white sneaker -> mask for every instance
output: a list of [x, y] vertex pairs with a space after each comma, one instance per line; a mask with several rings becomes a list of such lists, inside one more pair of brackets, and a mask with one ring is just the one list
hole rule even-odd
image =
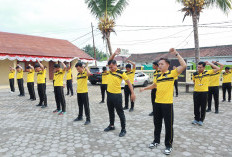
[[172, 151], [172, 148], [170, 147], [166, 147], [165, 151], [164, 149], [164, 154], [166, 155], [170, 155]]
[[152, 142], [149, 146], [150, 149], [157, 148], [159, 145], [159, 143]]

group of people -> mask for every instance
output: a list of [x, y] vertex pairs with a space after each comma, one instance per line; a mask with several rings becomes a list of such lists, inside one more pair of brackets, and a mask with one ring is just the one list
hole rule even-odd
[[[164, 118], [165, 128], [165, 147], [164, 154], [168, 155], [172, 152], [173, 134], [174, 136], [173, 126], [174, 118], [173, 107], [174, 83], [177, 88], [177, 78], [186, 68], [186, 63], [179, 53], [173, 48], [169, 49], [170, 55], [176, 56], [180, 64], [180, 66], [172, 68], [174, 69], [169, 71], [170, 62], [167, 58], [162, 58], [158, 61], [153, 63], [154, 75], [153, 84], [144, 88], [140, 88], [140, 92], [147, 90], [151, 90], [151, 96], [153, 112], [149, 114], [153, 116], [154, 126], [154, 141], [149, 146], [149, 148], [154, 148], [160, 145], [160, 136], [162, 128], [162, 121]], [[134, 109], [135, 96], [134, 89], [134, 78], [136, 66], [130, 60], [126, 66], [126, 72], [124, 72], [118, 68], [117, 63], [114, 59], [115, 56], [120, 54], [121, 49], [117, 49], [113, 55], [108, 60], [108, 65], [109, 70], [103, 66], [101, 90], [102, 98], [101, 104], [105, 102], [105, 91], [107, 94], [107, 105], [109, 116], [109, 125], [103, 130], [107, 132], [115, 130], [114, 121], [115, 123], [115, 109], [120, 119], [121, 125], [121, 130], [118, 136], [122, 137], [126, 135], [126, 118], [124, 112], [127, 108], [131, 113]], [[199, 62], [197, 68], [197, 72], [193, 73], [194, 91], [193, 97], [194, 99], [194, 113], [195, 117], [192, 123], [193, 124], [202, 126], [205, 118], [205, 112], [211, 112], [211, 101], [213, 95], [215, 102], [215, 113], [219, 113], [219, 83], [220, 73], [223, 69], [223, 65], [217, 62]], [[77, 97], [79, 109], [79, 113], [77, 118], [73, 121], [79, 121], [83, 120], [83, 107], [84, 109], [86, 118], [85, 125], [91, 124], [88, 91], [88, 78], [91, 74], [86, 64], [86, 66], [79, 62], [75, 65], [77, 72]], [[54, 91], [57, 108], [53, 112], [63, 116], [66, 112], [66, 104], [63, 89], [63, 82], [64, 76], [67, 70], [67, 85], [68, 93], [71, 92], [71, 97], [73, 94], [72, 81], [71, 66], [61, 62], [62, 66], [62, 69], [59, 63], [54, 65]], [[37, 72], [37, 84], [40, 101], [37, 106], [41, 106], [43, 108], [47, 108], [46, 83], [45, 77], [46, 73], [46, 68], [39, 62], [32, 66], [30, 65], [26, 68], [28, 73], [27, 80], [27, 85], [31, 101], [36, 100], [34, 89], [34, 73]], [[228, 101], [231, 101], [231, 80], [232, 74], [230, 69], [227, 66], [223, 75], [223, 101], [225, 101], [225, 94], [227, 89], [229, 97]], [[24, 96], [23, 81], [23, 70], [21, 66], [17, 64], [17, 78], [20, 95], [18, 96]], [[14, 79], [15, 71], [11, 66], [9, 76], [11, 91], [14, 92]], [[124, 89], [125, 101], [125, 106], [123, 107], [121, 87], [122, 80], [124, 80], [126, 84]], [[213, 70], [205, 70], [206, 64], [211, 66]], [[131, 101], [131, 107], [129, 108], [129, 96]], [[176, 96], [178, 96], [178, 90], [176, 90]], [[207, 101], [208, 103], [208, 108], [206, 111]], [[131, 66], [132, 63], [133, 69]]]

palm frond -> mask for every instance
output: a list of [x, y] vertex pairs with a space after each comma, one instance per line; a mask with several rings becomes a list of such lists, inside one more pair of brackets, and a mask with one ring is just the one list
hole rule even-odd
[[112, 17], [115, 18], [118, 16], [120, 16], [124, 9], [128, 4], [128, 1], [126, 0], [119, 0], [112, 9], [111, 13], [112, 11]]

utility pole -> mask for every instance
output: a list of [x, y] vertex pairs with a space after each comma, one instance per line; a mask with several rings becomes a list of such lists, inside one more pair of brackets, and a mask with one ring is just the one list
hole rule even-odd
[[94, 56], [95, 62], [95, 66], [97, 66], [96, 55], [95, 48], [95, 44], [93, 30], [93, 26], [91, 21], [92, 34], [93, 42]]

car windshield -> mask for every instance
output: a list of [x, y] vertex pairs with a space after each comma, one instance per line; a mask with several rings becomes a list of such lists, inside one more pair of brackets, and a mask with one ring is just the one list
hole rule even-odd
[[91, 73], [95, 73], [99, 72], [99, 68], [91, 68], [90, 71]]

